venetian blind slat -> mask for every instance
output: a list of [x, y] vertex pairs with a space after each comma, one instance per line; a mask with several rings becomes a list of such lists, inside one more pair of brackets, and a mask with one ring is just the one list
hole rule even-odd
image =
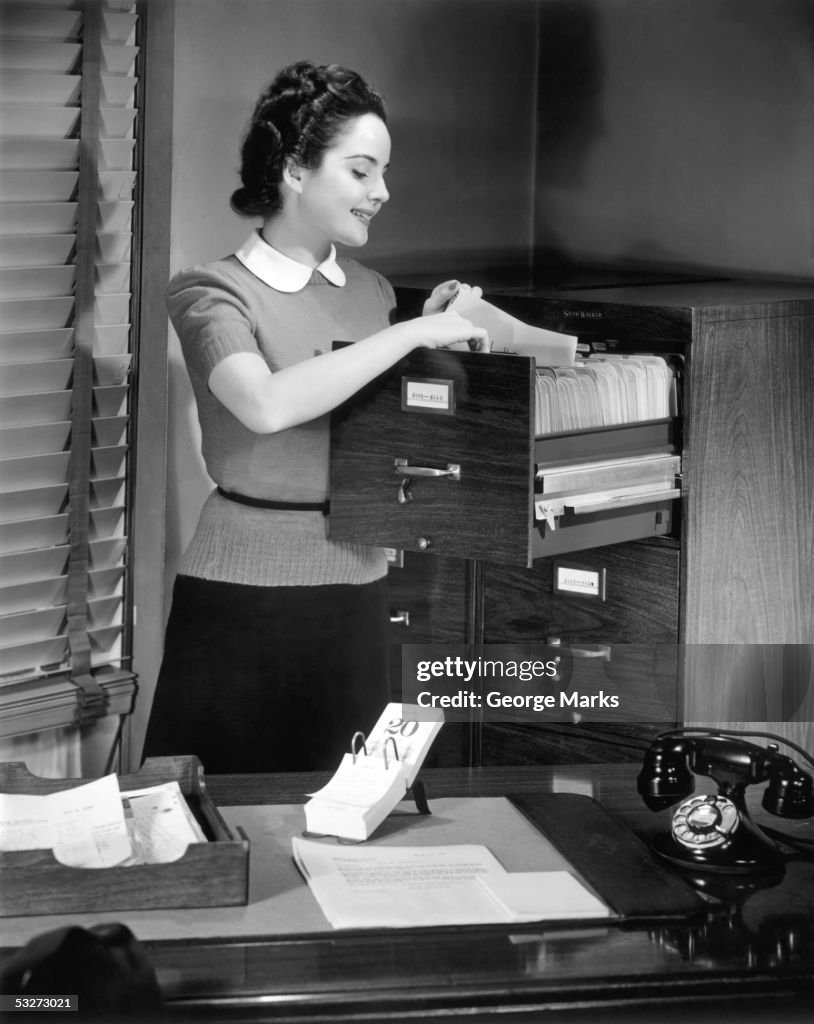
[[[86, 4], [78, 0], [4, 4], [0, 32], [0, 436], [0, 736], [79, 720], [75, 689], [57, 686], [58, 698], [42, 713], [43, 679], [79, 671], [100, 677], [106, 698], [93, 713], [115, 713], [116, 670], [126, 666], [127, 481], [131, 358], [131, 307], [137, 80], [136, 11], [132, 0]], [[89, 40], [87, 18], [98, 25], [93, 86], [83, 71], [83, 45]], [[78, 609], [84, 641], [71, 651], [69, 621]], [[83, 415], [77, 420], [77, 381], [81, 381]], [[84, 551], [76, 562], [76, 537], [84, 531]], [[77, 458], [87, 464], [77, 472]]]
[[60, 666], [66, 661], [65, 608], [68, 525], [67, 505], [75, 274], [74, 258], [79, 144], [74, 136], [80, 115], [80, 78], [75, 72], [81, 45], [44, 42], [59, 37], [80, 39], [81, 12], [25, 9], [11, 4], [4, 12], [2, 30], [15, 38], [0, 42], [1, 137], [0, 142], [0, 328], [0, 569], [0, 673], [35, 673], [40, 666]]

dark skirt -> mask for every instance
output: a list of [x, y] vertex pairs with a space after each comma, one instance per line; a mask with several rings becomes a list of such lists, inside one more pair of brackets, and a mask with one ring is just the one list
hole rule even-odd
[[144, 756], [197, 754], [208, 774], [335, 769], [356, 730], [369, 731], [389, 699], [387, 579], [361, 585], [333, 585], [266, 588], [177, 576], [165, 641], [165, 648], [145, 742]]

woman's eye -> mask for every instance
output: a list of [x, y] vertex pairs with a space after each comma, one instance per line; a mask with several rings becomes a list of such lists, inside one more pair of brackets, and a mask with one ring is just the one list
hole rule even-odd
[[366, 172], [358, 170], [353, 170], [353, 176], [359, 180], [364, 180], [369, 176]]

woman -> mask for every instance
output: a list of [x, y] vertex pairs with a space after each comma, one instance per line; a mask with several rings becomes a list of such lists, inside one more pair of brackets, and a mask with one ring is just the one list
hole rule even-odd
[[[388, 700], [386, 558], [380, 549], [330, 541], [327, 536], [329, 412], [414, 349], [485, 339], [484, 332], [445, 307], [462, 286], [449, 281], [432, 291], [422, 317], [396, 324], [394, 291], [380, 275], [336, 254], [335, 245], [364, 246], [374, 217], [390, 197], [384, 180], [391, 156], [383, 101], [358, 74], [341, 67], [300, 62], [283, 69], [259, 98], [242, 148], [241, 187], [231, 196], [234, 211], [263, 221], [235, 255], [178, 273], [167, 290], [170, 315], [180, 339], [197, 403], [206, 468], [217, 486], [206, 502], [176, 580], [162, 664], [145, 745], [145, 755], [197, 754], [209, 773], [335, 768], [354, 731], [371, 727]], [[357, 342], [332, 352], [333, 340]]]

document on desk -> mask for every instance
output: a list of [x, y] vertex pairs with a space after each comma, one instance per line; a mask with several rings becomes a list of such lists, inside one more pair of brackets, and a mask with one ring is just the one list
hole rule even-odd
[[351, 847], [320, 843], [294, 837], [292, 843], [294, 859], [330, 924], [335, 928], [414, 927], [572, 919], [601, 919], [610, 916], [609, 908], [567, 871], [508, 873], [487, 847], [473, 844], [417, 847]]

